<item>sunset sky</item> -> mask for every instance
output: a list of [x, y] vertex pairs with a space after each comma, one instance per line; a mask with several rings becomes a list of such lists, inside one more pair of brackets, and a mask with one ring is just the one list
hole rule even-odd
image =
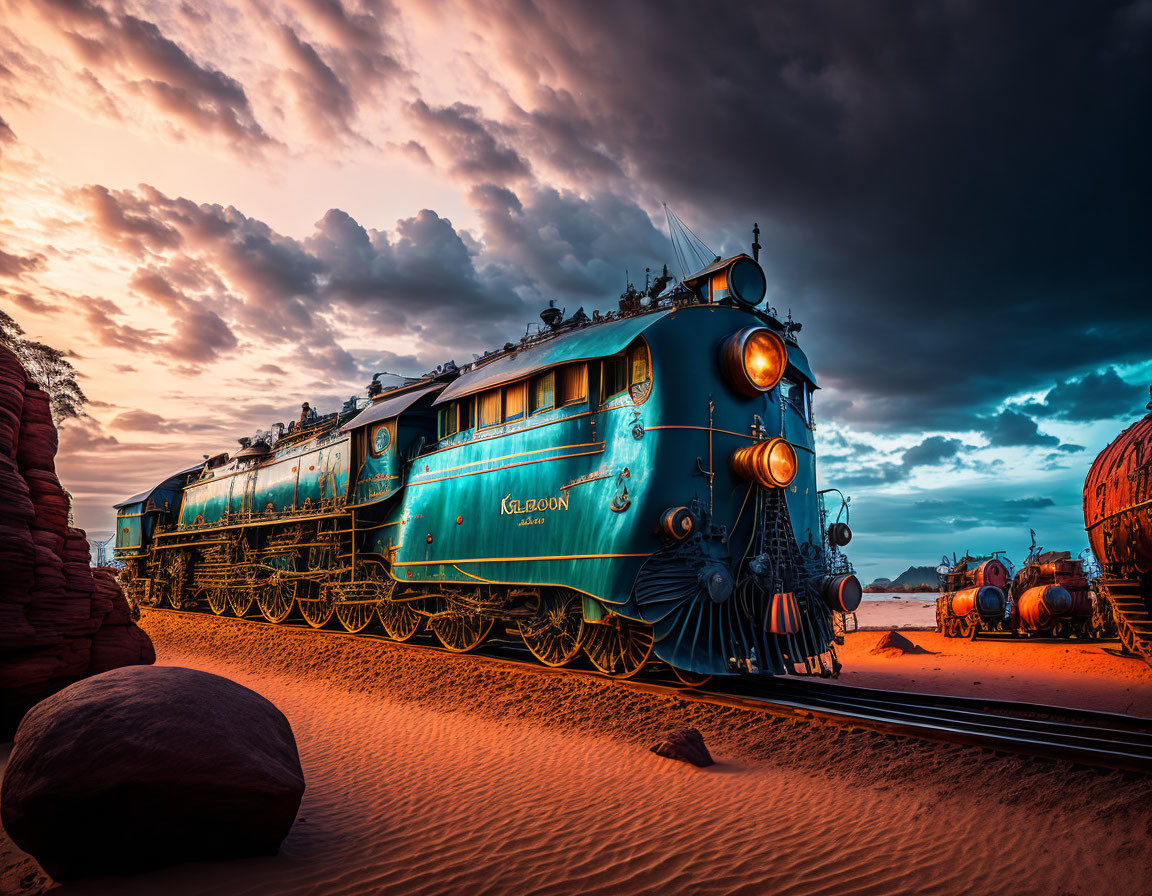
[[823, 388], [816, 403], [821, 481], [852, 493], [853, 558], [866, 581], [956, 551], [1005, 549], [1022, 560], [1031, 526], [1049, 549], [1085, 547], [1079, 493], [1088, 466], [1102, 446], [1143, 413], [1152, 373], [1152, 3], [599, 3], [204, 0], [172, 3], [101, 0], [0, 1], [0, 305], [33, 337], [70, 352], [90, 401], [88, 418], [65, 425], [57, 467], [91, 539], [111, 534], [113, 503], [297, 411], [302, 400], [332, 411], [380, 370], [412, 374], [516, 340], [550, 298], [571, 311], [614, 308], [626, 278], [674, 261], [661, 211], [664, 201], [716, 252], [745, 251], [758, 221], [771, 305], [803, 322], [801, 339]]

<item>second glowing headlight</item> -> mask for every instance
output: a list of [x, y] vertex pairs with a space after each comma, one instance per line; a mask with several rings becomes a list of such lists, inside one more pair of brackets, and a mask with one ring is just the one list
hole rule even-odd
[[735, 389], [746, 396], [753, 397], [774, 388], [782, 377], [788, 361], [787, 349], [780, 336], [763, 327], [750, 327], [734, 334], [723, 342], [720, 351], [720, 363], [726, 377]]
[[791, 484], [797, 474], [797, 460], [795, 449], [784, 438], [775, 438], [737, 449], [733, 454], [731, 461], [734, 472], [743, 478], [756, 482], [765, 487], [785, 487]]

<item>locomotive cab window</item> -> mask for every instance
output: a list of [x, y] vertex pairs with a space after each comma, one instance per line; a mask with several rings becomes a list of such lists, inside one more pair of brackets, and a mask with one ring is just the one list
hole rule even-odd
[[438, 439], [442, 440], [449, 437], [459, 431], [458, 422], [458, 408], [457, 403], [453, 402], [440, 408], [438, 412]]
[[602, 363], [602, 393], [604, 401], [626, 391], [628, 385], [628, 368], [626, 356], [617, 356], [605, 359]]
[[498, 388], [481, 393], [478, 398], [478, 423], [481, 429], [498, 425], [502, 422], [503, 407], [502, 396], [502, 389]]
[[811, 425], [812, 421], [811, 406], [811, 393], [804, 381], [798, 382], [793, 382], [787, 379], [782, 379], [779, 386], [781, 398], [784, 402], [792, 407], [803, 419], [806, 424]]
[[527, 382], [522, 381], [504, 387], [504, 422], [512, 422], [523, 419], [526, 415]]
[[605, 401], [625, 392], [629, 392], [635, 401], [640, 402], [646, 397], [651, 385], [651, 364], [648, 346], [644, 340], [639, 339], [620, 355], [605, 359], [602, 363], [602, 394]]
[[555, 389], [555, 400], [557, 408], [578, 403], [587, 400], [588, 394], [588, 366], [584, 363], [565, 365], [556, 370]]
[[475, 404], [476, 400], [474, 396], [452, 403], [457, 409], [458, 432], [465, 432], [474, 428], [475, 424]]
[[553, 409], [555, 405], [555, 383], [556, 375], [554, 371], [549, 371], [545, 373], [532, 378], [529, 389], [530, 407], [530, 413], [534, 414]]

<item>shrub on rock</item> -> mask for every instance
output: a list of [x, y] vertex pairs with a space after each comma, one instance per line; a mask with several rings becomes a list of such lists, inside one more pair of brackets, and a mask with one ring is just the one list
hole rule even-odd
[[27, 713], [18, 730], [0, 791], [0, 816], [10, 837], [54, 878], [63, 879], [94, 873], [124, 873], [180, 862], [275, 853], [295, 820], [305, 784], [294, 737], [287, 719], [269, 700], [231, 680], [204, 672], [175, 667], [130, 666], [85, 679], [44, 700]]

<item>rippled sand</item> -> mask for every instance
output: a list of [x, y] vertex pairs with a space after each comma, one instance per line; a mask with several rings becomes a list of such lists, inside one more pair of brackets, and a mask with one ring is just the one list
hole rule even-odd
[[[752, 894], [961, 893], [1141, 892], [1149, 880], [1152, 794], [1145, 783], [976, 751], [770, 718], [621, 687], [598, 679], [514, 672], [476, 658], [432, 655], [377, 642], [154, 614], [145, 620], [164, 664], [193, 666], [228, 676], [266, 695], [286, 713], [297, 736], [308, 785], [298, 820], [278, 857], [183, 866], [136, 877], [82, 881], [52, 891], [61, 894], [169, 894], [556, 893], [747, 893]], [[704, 771], [655, 756], [645, 749], [655, 732], [682, 720], [700, 727], [719, 764]], [[0, 859], [9, 862], [0, 883], [11, 888], [36, 867], [2, 839]], [[24, 893], [47, 886], [42, 876]]]

